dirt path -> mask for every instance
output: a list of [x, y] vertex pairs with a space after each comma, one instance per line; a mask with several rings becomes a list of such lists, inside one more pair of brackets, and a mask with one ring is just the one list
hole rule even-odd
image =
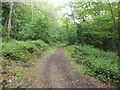
[[102, 84], [98, 81], [92, 80], [94, 79], [89, 78], [82, 74], [79, 74], [73, 71], [73, 68], [71, 68], [68, 62], [63, 59], [65, 59], [64, 54], [64, 46], [60, 46], [62, 47], [58, 47], [58, 48], [54, 54], [51, 54], [46, 57], [48, 58], [44, 58], [39, 64], [37, 61], [37, 65], [38, 67], [36, 68], [39, 68], [37, 78], [34, 80], [32, 85], [28, 87], [43, 88], [95, 88], [99, 87], [103, 88], [106, 86]]

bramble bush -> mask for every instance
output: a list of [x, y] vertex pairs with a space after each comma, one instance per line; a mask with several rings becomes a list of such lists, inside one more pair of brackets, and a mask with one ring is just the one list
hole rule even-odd
[[87, 71], [85, 73], [90, 75], [95, 76], [101, 80], [105, 82], [110, 82], [119, 83], [120, 81], [120, 74], [118, 68], [118, 58], [117, 53], [108, 51], [109, 52], [106, 52], [97, 48], [93, 48], [92, 46], [84, 45], [72, 45], [65, 48], [69, 51], [67, 52], [71, 52], [72, 57], [76, 59], [75, 60], [78, 64], [82, 64], [89, 68], [89, 70], [85, 70]]

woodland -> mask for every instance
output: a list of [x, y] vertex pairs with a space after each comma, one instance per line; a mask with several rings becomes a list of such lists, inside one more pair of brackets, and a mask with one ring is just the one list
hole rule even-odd
[[[12, 72], [7, 71], [9, 67], [13, 67], [11, 63], [19, 61], [26, 63], [30, 61], [34, 58], [39, 58], [45, 52], [52, 49], [64, 44], [66, 46], [64, 49], [65, 53], [70, 56], [77, 65], [82, 65], [87, 68], [83, 70], [87, 75], [98, 78], [100, 80], [106, 83], [110, 83], [118, 85], [120, 81], [119, 65], [120, 49], [120, 33], [118, 29], [119, 27], [119, 18], [118, 18], [120, 14], [118, 14], [119, 10], [120, 2], [111, 2], [108, 0], [108, 2], [78, 2], [78, 0], [73, 0], [73, 1], [60, 6], [56, 7], [44, 0], [39, 1], [41, 2], [2, 2], [2, 11], [1, 9], [2, 18], [1, 16], [2, 24], [0, 27], [2, 30], [2, 58], [1, 56], [2, 64], [2, 69], [3, 67], [2, 73], [5, 74], [11, 73], [13, 76], [19, 77], [23, 75], [13, 69], [12, 68]], [[7, 77], [3, 76], [0, 80], [0, 82], [3, 82], [3, 87], [6, 87]]]

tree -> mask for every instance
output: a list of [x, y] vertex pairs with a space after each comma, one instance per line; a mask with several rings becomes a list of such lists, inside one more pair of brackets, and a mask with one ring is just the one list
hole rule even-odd
[[[118, 29], [118, 55], [120, 58], [120, 29], [119, 31], [120, 27], [120, 20], [118, 20], [118, 26], [119, 24]], [[120, 18], [120, 0], [118, 3], [118, 14], [119, 16], [118, 17]]]
[[11, 28], [11, 19], [13, 7], [13, 2], [9, 2], [10, 7], [9, 14], [8, 24], [7, 28], [8, 34], [8, 40], [10, 40], [10, 36]]
[[[73, 2], [69, 4], [68, 5], [71, 10], [72, 14], [73, 15], [68, 15], [69, 19], [70, 17], [70, 24], [69, 26], [73, 28], [69, 28], [69, 31], [72, 32], [76, 31], [77, 39], [75, 43], [72, 44], [75, 44], [76, 42], [81, 43], [92, 45], [95, 47], [105, 50], [112, 50], [116, 51], [117, 47], [116, 48], [117, 42], [117, 30], [116, 26], [117, 26], [118, 14], [117, 16], [118, 11], [117, 6], [117, 2], [81, 2], [83, 3], [77, 2]], [[74, 34], [69, 34], [68, 37], [70, 37], [69, 40], [70, 38], [69, 42], [71, 42], [72, 38], [76, 37], [75, 36]], [[72, 25], [73, 22], [73, 20], [76, 25]], [[73, 13], [74, 11], [74, 15]]]

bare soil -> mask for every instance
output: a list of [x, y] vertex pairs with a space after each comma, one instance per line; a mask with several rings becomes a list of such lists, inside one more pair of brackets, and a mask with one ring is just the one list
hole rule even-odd
[[59, 46], [54, 54], [50, 54], [43, 56], [44, 58], [38, 62], [37, 61], [34, 68], [38, 68], [37, 75], [36, 75], [37, 77], [33, 80], [31, 85], [27, 87], [30, 88], [59, 88], [105, 88], [109, 86], [107, 86], [103, 83], [102, 83], [98, 80], [88, 77], [82, 73], [78, 73], [74, 71], [72, 67], [70, 66], [69, 62], [65, 60], [64, 51], [64, 46], [60, 46], [60, 48]]

